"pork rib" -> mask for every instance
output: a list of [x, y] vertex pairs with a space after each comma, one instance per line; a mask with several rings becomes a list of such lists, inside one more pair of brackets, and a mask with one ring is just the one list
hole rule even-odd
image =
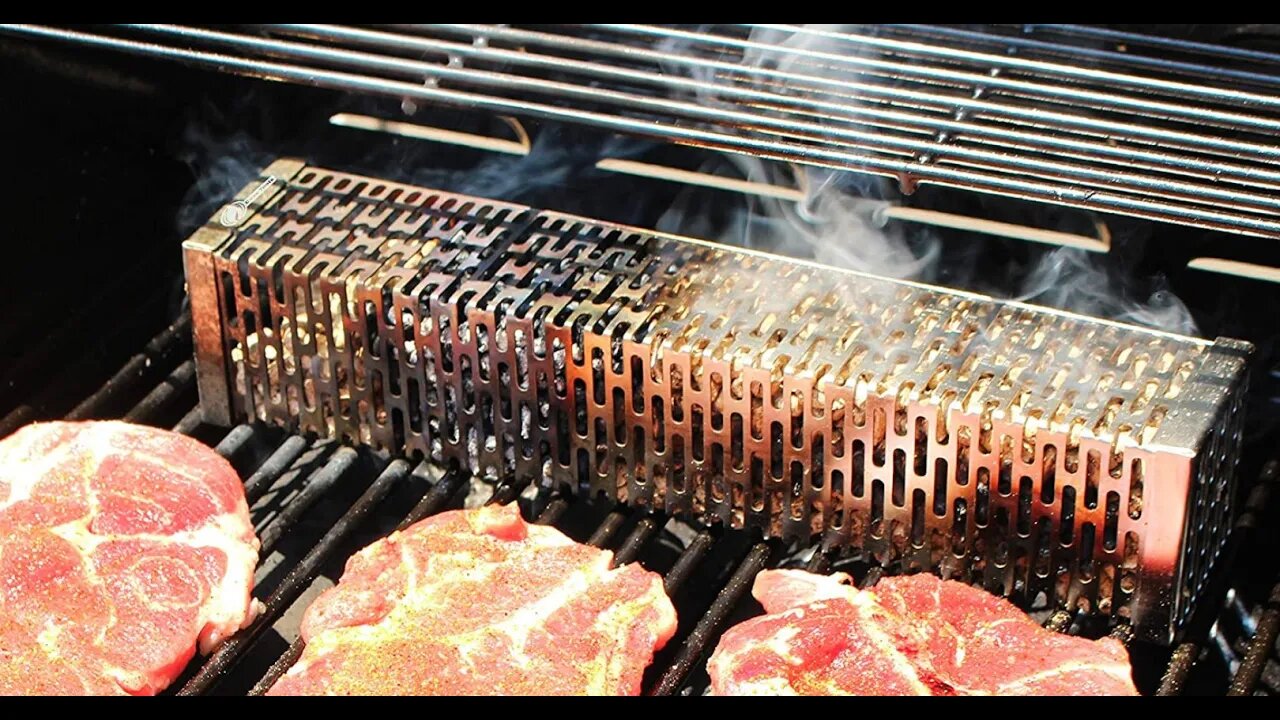
[[0, 442], [0, 694], [154, 694], [172, 682], [197, 650], [207, 651], [252, 619], [251, 588], [258, 550], [239, 477], [226, 461], [201, 443], [175, 433], [121, 422], [49, 422], [26, 426]]
[[724, 634], [708, 664], [713, 693], [727, 695], [791, 694], [918, 695], [986, 694], [1009, 695], [1136, 695], [1126, 649], [1111, 638], [1093, 641], [1047, 631], [1012, 604], [971, 586], [925, 574], [887, 578], [868, 591], [852, 588], [845, 573], [826, 576], [793, 570], [762, 571], [752, 590], [768, 614], [738, 624]]
[[306, 611], [301, 627], [306, 649], [297, 663], [272, 688], [269, 694], [532, 695], [557, 694], [638, 695], [644, 668], [675, 631], [676, 615], [659, 576], [632, 564], [611, 570], [612, 553], [576, 543], [552, 527], [525, 524], [514, 504], [448, 512], [427, 519], [370, 545], [349, 560], [339, 584], [323, 593]]

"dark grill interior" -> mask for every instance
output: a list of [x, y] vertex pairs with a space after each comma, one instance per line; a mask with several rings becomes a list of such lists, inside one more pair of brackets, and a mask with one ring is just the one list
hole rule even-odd
[[[5, 137], [25, 138], [12, 151], [21, 176], [0, 200], [9, 236], [0, 281], [10, 290], [0, 300], [0, 437], [36, 419], [117, 417], [185, 432], [215, 447], [241, 472], [263, 548], [255, 595], [268, 606], [264, 617], [209, 658], [197, 659], [169, 693], [211, 694], [262, 692], [298, 656], [297, 621], [317, 591], [335, 582], [351, 552], [415, 519], [484, 499], [459, 469], [417, 465], [259, 426], [219, 428], [201, 423], [177, 244], [271, 158], [293, 154], [334, 166], [651, 228], [674, 202], [710, 208], [698, 232], [714, 237], [742, 201], [729, 192], [598, 172], [593, 164], [612, 147], [608, 136], [550, 123], [534, 124], [534, 148], [559, 144], [586, 150], [554, 158], [562, 169], [515, 188], [491, 180], [519, 164], [492, 163], [485, 152], [333, 127], [324, 121], [337, 111], [403, 117], [399, 99], [356, 98], [277, 83], [259, 83], [71, 46], [8, 38], [0, 42], [0, 80], [25, 103], [0, 119]], [[1276, 482], [1277, 366], [1273, 346], [1275, 308], [1280, 307], [1276, 285], [1187, 269], [1186, 260], [1212, 249], [1228, 257], [1275, 265], [1272, 240], [1043, 207], [1014, 198], [995, 198], [922, 186], [908, 200], [912, 205], [1076, 230], [1102, 219], [1120, 240], [1102, 262], [1146, 277], [1161, 272], [1194, 313], [1203, 333], [1244, 337], [1259, 346], [1239, 478], [1244, 494], [1223, 571], [1214, 577], [1182, 641], [1169, 648], [1132, 642], [1136, 684], [1144, 694], [1273, 694], [1280, 691], [1277, 639], [1280, 623]], [[519, 500], [524, 514], [663, 574], [681, 619], [677, 635], [649, 669], [645, 691], [664, 694], [701, 693], [707, 682], [703, 663], [725, 626], [759, 611], [748, 591], [757, 571], [782, 565], [849, 571], [865, 586], [885, 572], [856, 558], [813, 555], [744, 533], [686, 526], [644, 511], [532, 492], [499, 482], [495, 500]], [[1035, 263], [1045, 249], [1023, 242], [960, 232], [948, 236], [938, 282], [994, 293]], [[1275, 28], [1191, 26], [1163, 31], [1179, 38], [1236, 43], [1231, 67], [1243, 74], [1274, 66]], [[1139, 38], [1112, 30], [1055, 30], [1000, 29], [1003, 34], [1078, 45], [1138, 43]], [[728, 164], [709, 154], [651, 144], [627, 149], [631, 156], [690, 170], [706, 167], [723, 173]], [[493, 119], [441, 108], [419, 108], [413, 119], [477, 132], [497, 125]], [[1102, 631], [1086, 617], [1032, 610], [1054, 630], [1095, 636]], [[1148, 37], [1143, 56], [1201, 62], [1193, 47]], [[991, 45], [994, 34], [963, 41]]]

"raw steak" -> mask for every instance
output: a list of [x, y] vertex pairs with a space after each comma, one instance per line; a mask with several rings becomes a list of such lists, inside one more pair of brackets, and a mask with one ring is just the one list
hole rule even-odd
[[241, 482], [229, 464], [209, 448], [192, 439], [170, 432], [118, 422], [52, 422], [28, 425], [0, 442], [0, 694], [154, 694], [174, 680], [199, 647], [205, 652], [251, 620], [251, 588], [258, 546], [248, 515]]
[[638, 695], [644, 669], [676, 630], [676, 615], [659, 576], [633, 564], [610, 570], [612, 553], [577, 543], [551, 527], [525, 524], [514, 504], [448, 512], [425, 520], [369, 546], [350, 559], [339, 584], [322, 594], [305, 612], [301, 631], [306, 644], [302, 657], [273, 687], [270, 694], [493, 694], [516, 695], [567, 694]]
[[990, 694], [1004, 695], [1136, 695], [1126, 650], [1116, 639], [1088, 640], [1047, 631], [1010, 603], [971, 586], [925, 574], [885, 579], [868, 591], [852, 588], [846, 574], [823, 576], [795, 570], [762, 571], [752, 591], [768, 613], [727, 630], [709, 662], [712, 692], [723, 695], [796, 694], [917, 695]]

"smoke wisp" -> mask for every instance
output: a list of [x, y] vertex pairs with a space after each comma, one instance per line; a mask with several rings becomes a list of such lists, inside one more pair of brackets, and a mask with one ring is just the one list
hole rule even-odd
[[[926, 227], [900, 222], [886, 222], [886, 210], [902, 200], [892, 181], [859, 174], [813, 167], [783, 168], [776, 163], [745, 156], [728, 156], [737, 174], [749, 181], [796, 187], [804, 193], [800, 201], [775, 197], [748, 197], [732, 220], [717, 230], [687, 197], [677, 201], [657, 225], [660, 230], [712, 236], [725, 243], [813, 259], [828, 265], [894, 278], [940, 283], [1182, 334], [1198, 333], [1192, 315], [1161, 278], [1136, 278], [1122, 264], [1097, 262], [1089, 253], [1076, 248], [1037, 246], [1025, 248], [1026, 262], [1005, 260], [1004, 265], [971, 266], [978, 256], [964, 248], [944, 247], [938, 234]], [[851, 93], [834, 96], [828, 84], [780, 89], [775, 72], [794, 73], [827, 81], [847, 81], [855, 77], [855, 70], [823, 54], [843, 57], [871, 51], [840, 35], [856, 28], [849, 25], [804, 25], [798, 32], [779, 28], [756, 28], [749, 36], [752, 45], [741, 56], [742, 75], [759, 88], [850, 104], [860, 100]], [[728, 82], [700, 66], [671, 63], [667, 72], [682, 72], [702, 82]], [[732, 106], [731, 100], [707, 89], [696, 94], [699, 103]], [[666, 41], [662, 49], [675, 55], [696, 52], [687, 41]], [[1021, 280], [989, 277], [1006, 269], [1021, 270]], [[858, 122], [851, 116], [807, 120], [827, 124]], [[856, 33], [873, 33], [876, 29], [858, 25]], [[967, 238], [953, 237], [948, 244], [968, 242]]]
[[1137, 285], [1133, 281], [1109, 272], [1088, 253], [1082, 250], [1063, 247], [1046, 252], [1023, 281], [1021, 294], [1013, 298], [1021, 301], [1050, 306], [1082, 314], [1105, 318], [1186, 335], [1199, 335], [1198, 327], [1188, 308], [1167, 286], [1162, 277], [1150, 280], [1151, 290], [1145, 299], [1132, 297], [1128, 286]]

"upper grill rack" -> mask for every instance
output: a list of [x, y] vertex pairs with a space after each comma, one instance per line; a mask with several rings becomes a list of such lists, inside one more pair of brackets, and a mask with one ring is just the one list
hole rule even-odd
[[[218, 30], [180, 26], [131, 26], [89, 30], [7, 25], [2, 30], [94, 45], [243, 74], [355, 92], [446, 103], [496, 112], [595, 125], [606, 129], [781, 160], [862, 171], [898, 179], [906, 193], [922, 182], [1260, 236], [1280, 238], [1280, 101], [1277, 56], [1075, 27], [1025, 26], [1021, 34], [926, 26], [857, 27], [840, 31], [792, 26], [719, 26], [694, 29], [635, 25], [528, 27], [484, 25], [397, 26], [368, 29], [343, 26], [281, 25]], [[1178, 58], [1143, 54], [1150, 47]]]

